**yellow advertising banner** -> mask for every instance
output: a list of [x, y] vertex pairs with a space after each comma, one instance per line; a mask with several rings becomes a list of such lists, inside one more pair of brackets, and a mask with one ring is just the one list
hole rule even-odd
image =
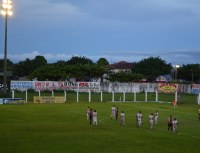
[[39, 96], [34, 96], [34, 103], [65, 103], [65, 98], [60, 96], [53, 97], [51, 96], [45, 96], [37, 97]]
[[158, 92], [170, 93], [174, 93], [174, 92], [178, 91], [178, 84], [168, 83], [158, 83]]

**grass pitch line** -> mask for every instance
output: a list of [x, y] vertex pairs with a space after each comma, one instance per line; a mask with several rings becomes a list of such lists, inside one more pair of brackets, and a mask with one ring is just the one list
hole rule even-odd
[[[200, 139], [200, 137], [199, 136], [189, 135], [191, 134], [187, 134], [180, 132], [182, 133], [178, 132], [177, 135], [183, 135], [189, 137]], [[99, 123], [103, 123], [105, 120], [109, 120], [107, 118], [103, 118], [99, 120]], [[85, 113], [82, 113], [74, 111], [70, 111], [70, 112], [75, 114], [79, 114], [83, 115]], [[164, 130], [160, 128], [156, 128], [159, 130], [165, 132], [170, 132], [165, 130]], [[125, 126], [127, 129], [133, 129], [131, 127]], [[142, 107], [145, 108], [151, 108], [151, 109], [154, 107]], [[166, 111], [168, 111], [167, 109]], [[191, 112], [190, 114], [192, 114]]]
[[[180, 133], [183, 135], [191, 137], [200, 139], [200, 137], [199, 136], [195, 136], [183, 133]], [[180, 135], [181, 134], [179, 134], [179, 135]]]
[[69, 111], [70, 113], [79, 114], [83, 115], [84, 113], [73, 111]]
[[[176, 110], [172, 108], [172, 109], [167, 110], [167, 109], [158, 108], [157, 110], [160, 110], [170, 112], [168, 111], [172, 112], [176, 112], [190, 115], [194, 115], [197, 113], [193, 113], [181, 112], [176, 109]], [[155, 107], [151, 107], [139, 106], [135, 106], [133, 107], [142, 108], [151, 109], [155, 109]]]
[[[194, 138], [200, 139], [200, 137], [198, 136], [193, 136], [195, 135], [186, 134], [181, 132], [175, 133], [171, 132], [169, 133], [180, 135], [182, 135]], [[170, 132], [159, 128], [156, 128], [159, 130], [165, 132]]]

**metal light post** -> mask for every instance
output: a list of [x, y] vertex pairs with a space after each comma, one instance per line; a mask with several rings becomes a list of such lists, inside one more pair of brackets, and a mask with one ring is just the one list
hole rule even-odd
[[192, 83], [193, 85], [193, 69], [191, 69], [191, 71]]
[[175, 80], [177, 83], [177, 76], [178, 70], [180, 67], [180, 65], [175, 65]]
[[12, 1], [10, 0], [3, 0], [2, 4], [2, 8], [1, 13], [4, 17], [5, 15], [5, 39], [4, 54], [4, 76], [3, 89], [4, 93], [6, 93], [7, 83], [7, 28], [8, 16], [11, 16], [13, 14], [12, 9]]

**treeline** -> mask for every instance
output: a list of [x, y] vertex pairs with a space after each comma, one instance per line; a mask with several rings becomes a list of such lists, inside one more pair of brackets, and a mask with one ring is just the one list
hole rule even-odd
[[[133, 67], [131, 72], [121, 72], [115, 73], [110, 70], [108, 66], [109, 62], [105, 58], [101, 58], [96, 62], [94, 62], [90, 59], [86, 57], [82, 57], [74, 56], [70, 59], [66, 61], [58, 61], [54, 63], [48, 64], [46, 59], [42, 56], [36, 56], [34, 60], [26, 59], [25, 61], [21, 61], [17, 63], [13, 63], [13, 62], [7, 59], [7, 64], [8, 80], [15, 79], [26, 76], [30, 80], [36, 79], [42, 81], [46, 80], [57, 81], [63, 81], [71, 78], [75, 78], [79, 81], [90, 81], [95, 78], [103, 80], [104, 78], [110, 81], [124, 82], [128, 82], [139, 81], [145, 78], [149, 82], [154, 82], [158, 76], [167, 74], [172, 75], [173, 78], [177, 80], [183, 80], [187, 82], [196, 82], [200, 81], [200, 64], [191, 64], [183, 65], [182, 64], [180, 68], [176, 68], [159, 57], [150, 57], [142, 60], [138, 62], [133, 62]], [[1, 58], [0, 62], [1, 82], [3, 79], [3, 65], [4, 61]]]

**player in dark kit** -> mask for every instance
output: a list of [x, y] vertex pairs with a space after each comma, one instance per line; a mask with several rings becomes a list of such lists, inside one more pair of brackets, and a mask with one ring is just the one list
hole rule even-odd
[[119, 108], [117, 107], [115, 111], [116, 120], [118, 120], [118, 114]]
[[90, 109], [89, 116], [89, 120], [90, 126], [92, 124], [93, 118], [93, 111], [94, 110]]
[[171, 133], [173, 129], [172, 123], [173, 119], [172, 120], [172, 116], [171, 114], [168, 118], [168, 132], [170, 129]]
[[199, 106], [198, 113], [199, 115], [198, 116], [200, 122], [200, 108]]

